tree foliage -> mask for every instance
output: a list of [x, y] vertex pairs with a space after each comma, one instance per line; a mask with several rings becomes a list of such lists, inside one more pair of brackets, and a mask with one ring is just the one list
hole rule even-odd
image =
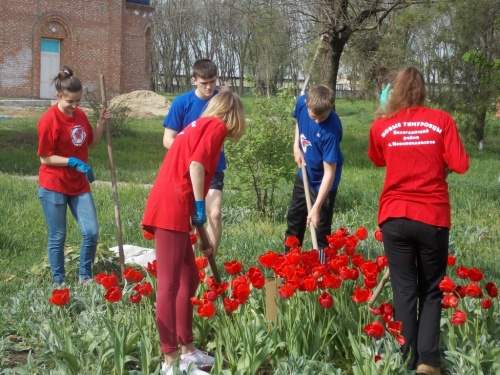
[[293, 158], [292, 148], [294, 139], [294, 126], [295, 122], [291, 115], [295, 99], [283, 90], [274, 98], [262, 97], [255, 100], [252, 118], [248, 121], [246, 133], [238, 143], [227, 142], [225, 148], [231, 173], [237, 176], [237, 186], [229, 187], [242, 191], [255, 191], [255, 206], [260, 213], [272, 215], [275, 191], [282, 182], [288, 184], [296, 170], [296, 165]]

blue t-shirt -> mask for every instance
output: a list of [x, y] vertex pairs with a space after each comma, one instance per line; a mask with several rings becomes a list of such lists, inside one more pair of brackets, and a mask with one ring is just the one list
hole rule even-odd
[[[298, 98], [295, 109], [292, 115], [297, 120], [299, 135], [299, 146], [303, 153], [306, 164], [309, 186], [318, 192], [324, 175], [323, 162], [332, 163], [337, 163], [334, 180], [330, 190], [337, 189], [341, 180], [342, 166], [344, 159], [340, 147], [340, 143], [342, 139], [343, 133], [341, 122], [337, 114], [332, 110], [326, 120], [318, 124], [313, 120], [309, 116], [305, 100], [308, 95], [304, 95]], [[300, 168], [299, 173], [302, 179], [302, 173]]]
[[[164, 127], [174, 130], [178, 133], [186, 127], [192, 122], [199, 118], [206, 107], [210, 99], [204, 100], [196, 96], [194, 89], [175, 98], [169, 110], [163, 123]], [[224, 171], [226, 168], [226, 161], [224, 152], [224, 148], [222, 148], [216, 171]], [[214, 94], [215, 95], [219, 92], [215, 89]]]

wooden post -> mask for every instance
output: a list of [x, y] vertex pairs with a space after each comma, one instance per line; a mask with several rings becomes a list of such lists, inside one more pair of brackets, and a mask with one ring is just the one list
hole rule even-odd
[[[123, 243], [122, 234], [120, 213], [115, 169], [113, 155], [111, 137], [111, 132], [109, 126], [109, 121], [106, 120], [105, 127], [107, 145], [109, 161], [111, 176], [111, 181], [114, 204], [115, 221], [116, 225], [119, 254], [119, 259], [122, 276], [122, 282], [125, 282], [124, 276], [125, 266]], [[105, 82], [104, 76], [100, 74], [100, 82], [102, 102], [103, 108], [107, 108], [108, 105], [107, 100]]]

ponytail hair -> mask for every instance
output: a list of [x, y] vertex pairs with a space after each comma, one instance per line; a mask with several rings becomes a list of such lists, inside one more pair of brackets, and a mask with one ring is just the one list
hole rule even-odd
[[391, 90], [390, 97], [387, 103], [386, 110], [381, 112], [387, 117], [393, 116], [401, 110], [417, 106], [423, 106], [426, 98], [426, 89], [423, 75], [416, 67], [409, 67], [399, 71], [394, 79], [391, 83]]
[[71, 92], [72, 93], [81, 92], [83, 88], [81, 82], [78, 78], [73, 75], [73, 71], [67, 66], [63, 66], [58, 74], [52, 81], [58, 93], [61, 94], [65, 91]]

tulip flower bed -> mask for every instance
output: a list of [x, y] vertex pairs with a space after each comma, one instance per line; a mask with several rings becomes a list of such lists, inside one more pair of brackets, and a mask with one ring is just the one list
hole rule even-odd
[[[258, 263], [247, 268], [238, 260], [224, 261], [225, 279], [220, 285], [205, 270], [208, 264], [206, 258], [196, 258], [201, 282], [196, 297], [192, 299], [195, 309], [195, 337], [197, 346], [214, 354], [216, 360], [211, 374], [288, 374], [292, 373], [337, 374], [407, 374], [399, 349], [405, 338], [401, 336], [401, 322], [394, 321], [389, 283], [370, 310], [367, 303], [387, 266], [387, 259], [382, 254], [381, 233], [377, 231], [371, 236], [363, 226], [351, 233], [342, 227], [328, 238], [330, 246], [326, 251], [326, 262], [321, 265], [317, 251], [301, 249], [294, 238], [287, 239], [292, 251], [285, 255], [270, 250], [258, 256]], [[54, 289], [49, 297], [33, 288], [23, 298], [15, 299], [6, 314], [12, 319], [13, 331], [35, 353], [29, 355], [26, 364], [7, 373], [50, 373], [87, 374], [158, 374], [161, 357], [154, 312], [157, 265], [152, 261], [146, 269], [126, 268], [124, 286], [114, 273], [99, 273], [94, 284]], [[456, 374], [498, 374], [500, 370], [500, 318], [497, 286], [493, 280], [486, 280], [481, 270], [456, 263], [457, 259], [450, 254], [448, 276], [439, 285], [443, 292], [442, 345], [445, 373]], [[266, 280], [280, 280], [277, 284], [276, 317], [270, 320], [266, 303]]]

